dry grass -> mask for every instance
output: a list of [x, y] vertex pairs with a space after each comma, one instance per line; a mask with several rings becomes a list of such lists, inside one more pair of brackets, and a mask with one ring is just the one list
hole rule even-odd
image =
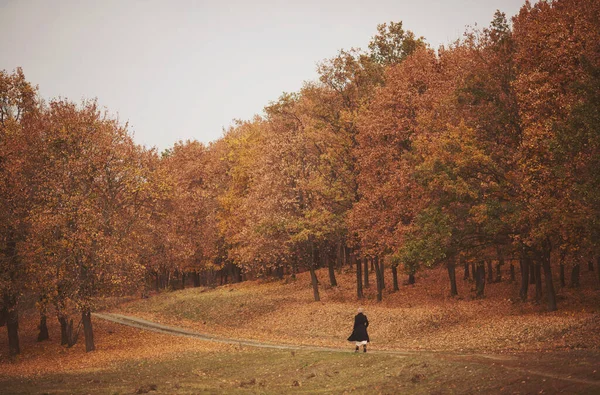
[[83, 372], [92, 372], [109, 369], [116, 369], [123, 362], [134, 360], [169, 360], [186, 351], [195, 350], [205, 353], [218, 352], [230, 350], [230, 346], [144, 331], [100, 320], [93, 321], [96, 350], [86, 354], [83, 340], [71, 348], [59, 345], [60, 333], [59, 325], [52, 320], [48, 321], [50, 341], [36, 342], [37, 329], [34, 317], [28, 316], [20, 322], [20, 341], [22, 353], [14, 359], [7, 358], [8, 350], [6, 344], [2, 343], [0, 349], [0, 372], [4, 375], [19, 377], [32, 377], [62, 372], [76, 371]]
[[[301, 274], [296, 281], [254, 281], [208, 289], [199, 288], [154, 295], [149, 299], [126, 299], [120, 305], [109, 299], [105, 305], [108, 309], [210, 334], [280, 343], [332, 346], [349, 350], [353, 347], [344, 340], [349, 334], [356, 308], [362, 304], [370, 320], [371, 349], [420, 350], [442, 350], [442, 353], [411, 353], [407, 355], [339, 353], [265, 350], [220, 344], [148, 332], [95, 319], [94, 326], [97, 350], [86, 354], [82, 341], [71, 349], [58, 345], [59, 330], [56, 320], [48, 320], [51, 341], [36, 343], [36, 311], [24, 315], [20, 327], [22, 354], [14, 359], [8, 359], [6, 342], [0, 342], [0, 392], [69, 394], [76, 393], [248, 393], [341, 393], [350, 391], [360, 393], [433, 393], [443, 388], [454, 393], [490, 392], [495, 393], [558, 391], [593, 393], [599, 388], [598, 358], [600, 347], [600, 293], [595, 287], [593, 273], [583, 272], [582, 289], [559, 289], [559, 312], [545, 313], [543, 304], [517, 302], [518, 285], [505, 282], [486, 286], [486, 299], [472, 299], [471, 282], [459, 280], [459, 298], [449, 298], [445, 271], [433, 270], [421, 274], [414, 286], [402, 286], [399, 292], [384, 294], [384, 301], [378, 304], [373, 287], [367, 289], [367, 298], [358, 302], [355, 297], [354, 274], [349, 272], [338, 274], [339, 287], [326, 287], [327, 272], [320, 270], [322, 302], [314, 302], [308, 274]], [[488, 352], [513, 354], [491, 360], [477, 355]]]
[[[324, 269], [318, 273], [321, 283], [321, 302], [314, 302], [308, 273], [301, 273], [295, 282], [290, 280], [268, 282], [252, 281], [219, 287], [211, 290], [197, 288], [156, 295], [150, 299], [133, 301], [122, 306], [119, 311], [170, 325], [186, 327], [200, 332], [232, 337], [252, 339], [278, 343], [348, 347], [346, 339], [349, 334], [356, 308], [360, 305], [364, 307], [371, 323], [369, 330], [373, 346], [382, 349], [496, 352], [550, 350], [581, 348], [600, 349], [600, 292], [594, 287], [595, 273], [583, 272], [581, 289], [558, 289], [559, 311], [550, 313], [545, 312], [545, 303], [521, 303], [518, 299], [518, 284], [506, 282], [487, 284], [485, 299], [472, 299], [472, 282], [459, 280], [459, 297], [450, 298], [445, 270], [435, 269], [423, 273], [414, 286], [402, 286], [398, 292], [385, 294], [383, 302], [377, 303], [374, 286], [367, 289], [366, 299], [358, 301], [355, 296], [354, 274], [350, 272], [338, 274], [338, 287], [325, 286], [327, 274]], [[388, 277], [387, 289], [392, 289]]]

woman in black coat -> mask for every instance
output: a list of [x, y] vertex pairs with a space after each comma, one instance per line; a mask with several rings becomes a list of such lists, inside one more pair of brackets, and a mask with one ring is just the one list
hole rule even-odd
[[363, 309], [359, 307], [358, 313], [355, 317], [353, 331], [348, 340], [356, 342], [355, 352], [358, 352], [361, 345], [363, 346], [363, 352], [367, 352], [367, 344], [369, 341], [369, 337], [367, 332], [367, 328], [369, 324], [367, 317], [363, 313]]

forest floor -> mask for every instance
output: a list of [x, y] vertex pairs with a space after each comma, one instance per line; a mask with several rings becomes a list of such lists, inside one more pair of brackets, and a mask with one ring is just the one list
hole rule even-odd
[[[200, 392], [285, 393], [289, 392], [360, 393], [600, 393], [600, 292], [594, 272], [583, 271], [581, 288], [558, 288], [559, 311], [545, 312], [545, 303], [521, 303], [518, 298], [518, 284], [506, 281], [486, 285], [485, 299], [474, 299], [471, 281], [459, 279], [459, 297], [448, 297], [448, 282], [444, 270], [422, 272], [413, 286], [401, 286], [398, 292], [384, 292], [384, 302], [376, 302], [373, 281], [361, 303], [371, 323], [369, 352], [356, 355], [347, 340], [358, 303], [355, 296], [354, 274], [349, 270], [338, 274], [338, 287], [326, 286], [327, 271], [319, 271], [321, 302], [314, 302], [308, 274], [300, 274], [296, 280], [250, 281], [213, 288], [195, 288], [155, 294], [148, 299], [104, 300], [104, 311], [93, 319], [97, 351], [85, 353], [81, 342], [69, 350], [56, 343], [59, 333], [55, 320], [49, 321], [51, 342], [36, 343], [35, 314], [25, 314], [21, 323], [22, 354], [14, 359], [7, 358], [6, 344], [0, 343], [0, 393], [196, 393]], [[175, 336], [172, 329], [158, 333], [147, 331], [157, 324], [174, 328], [184, 336]], [[137, 322], [138, 328], [104, 320], [100, 317], [131, 324]]]

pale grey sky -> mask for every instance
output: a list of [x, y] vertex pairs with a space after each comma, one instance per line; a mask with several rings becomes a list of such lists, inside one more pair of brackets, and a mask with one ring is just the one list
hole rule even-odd
[[334, 57], [340, 49], [366, 48], [379, 23], [402, 20], [404, 28], [424, 37], [435, 48], [461, 36], [467, 25], [488, 26], [496, 9], [503, 11], [509, 18], [516, 14], [526, 0], [300, 0], [296, 1], [270, 0], [245, 1], [239, 0], [145, 0], [0, 0], [0, 69], [11, 71], [20, 66], [31, 83], [38, 85], [43, 98], [65, 97], [74, 101], [97, 97], [99, 104], [129, 123], [137, 143], [163, 150], [179, 140], [194, 139], [207, 143], [222, 136], [222, 129], [228, 127], [234, 119], [249, 119], [284, 92], [298, 91], [304, 81], [317, 79], [316, 64], [324, 59]]

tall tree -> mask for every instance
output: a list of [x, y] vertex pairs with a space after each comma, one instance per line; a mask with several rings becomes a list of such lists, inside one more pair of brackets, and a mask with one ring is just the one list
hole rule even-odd
[[0, 70], [0, 298], [0, 314], [7, 326], [9, 349], [11, 355], [20, 354], [18, 330], [19, 322], [18, 303], [27, 281], [26, 273], [29, 272], [18, 244], [27, 237], [28, 223], [27, 215], [31, 200], [33, 169], [27, 160], [32, 157], [31, 148], [36, 147], [35, 134], [31, 132], [30, 125], [37, 115], [39, 109], [36, 97], [36, 88], [26, 81], [23, 71], [19, 68], [12, 73]]
[[523, 138], [518, 157], [523, 184], [522, 205], [523, 239], [532, 249], [536, 260], [542, 264], [545, 274], [549, 310], [556, 310], [550, 263], [550, 253], [565, 240], [572, 239], [568, 234], [579, 233], [583, 238], [579, 242], [591, 244], [597, 234], [598, 214], [598, 175], [591, 167], [598, 165], [598, 109], [597, 90], [600, 65], [600, 28], [597, 23], [600, 7], [597, 1], [560, 0], [551, 2], [541, 1], [532, 6], [528, 2], [514, 19], [515, 59], [519, 74], [515, 83], [522, 117]]
[[52, 294], [62, 326], [66, 326], [69, 312], [80, 312], [87, 352], [95, 348], [91, 318], [95, 297], [131, 289], [137, 285], [142, 271], [137, 252], [140, 241], [137, 227], [143, 217], [148, 175], [146, 162], [152, 154], [134, 145], [126, 129], [98, 109], [95, 102], [83, 103], [81, 107], [65, 100], [51, 101], [38, 128], [43, 131], [44, 148], [37, 158], [36, 165], [43, 177], [41, 186], [35, 193], [36, 207], [30, 212], [32, 232], [26, 243], [31, 255], [31, 264], [39, 267], [38, 271], [47, 280], [52, 278]]

